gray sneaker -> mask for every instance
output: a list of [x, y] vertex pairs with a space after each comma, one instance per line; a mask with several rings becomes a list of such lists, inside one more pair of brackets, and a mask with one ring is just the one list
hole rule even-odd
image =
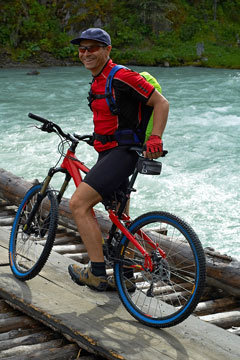
[[69, 265], [68, 270], [71, 277], [74, 282], [81, 286], [87, 285], [90, 288], [97, 291], [104, 291], [108, 288], [107, 276], [99, 276], [99, 277], [92, 274], [91, 269], [90, 267], [84, 268], [82, 268], [75, 264], [71, 265]]

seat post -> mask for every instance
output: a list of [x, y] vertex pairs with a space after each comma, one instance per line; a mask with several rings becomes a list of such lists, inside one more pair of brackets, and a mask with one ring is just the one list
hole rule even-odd
[[137, 168], [137, 165], [134, 170], [133, 174], [130, 180], [128, 188], [126, 194], [129, 195], [131, 195], [129, 194], [133, 191], [137, 191], [133, 188], [133, 186], [135, 182], [139, 172]]
[[138, 174], [139, 173], [136, 167], [135, 167], [134, 171], [129, 183], [128, 187], [126, 191], [124, 200], [121, 203], [117, 213], [119, 218], [121, 218], [122, 213], [123, 213], [126, 206], [128, 200], [129, 200], [131, 192], [134, 191], [136, 191], [133, 187], [134, 184]]

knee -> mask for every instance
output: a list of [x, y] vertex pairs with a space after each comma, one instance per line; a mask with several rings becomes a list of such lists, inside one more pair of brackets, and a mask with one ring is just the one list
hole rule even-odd
[[88, 212], [90, 208], [88, 202], [84, 201], [84, 200], [81, 196], [77, 195], [74, 193], [71, 198], [69, 202], [69, 207], [74, 217], [84, 217]]
[[100, 195], [97, 193], [86, 184], [85, 183], [81, 183], [72, 196], [69, 202], [69, 207], [73, 215], [81, 216], [85, 216], [101, 199]]
[[69, 207], [71, 211], [73, 214], [78, 211], [79, 207], [81, 210], [81, 202], [79, 198], [77, 198], [73, 193], [73, 195], [70, 200], [69, 203]]

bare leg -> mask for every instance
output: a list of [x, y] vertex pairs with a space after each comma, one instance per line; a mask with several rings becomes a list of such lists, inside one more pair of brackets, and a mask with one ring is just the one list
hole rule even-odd
[[71, 199], [69, 204], [80, 235], [86, 247], [90, 260], [94, 262], [103, 262], [104, 260], [103, 252], [102, 247], [102, 235], [98, 224], [96, 220], [93, 216], [92, 211], [93, 206], [100, 202], [102, 198], [99, 193], [87, 184], [82, 182], [76, 190], [73, 195]]

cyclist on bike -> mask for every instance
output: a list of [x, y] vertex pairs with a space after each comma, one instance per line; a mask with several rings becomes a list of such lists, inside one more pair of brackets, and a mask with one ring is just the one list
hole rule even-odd
[[[86, 176], [74, 193], [69, 204], [81, 237], [86, 247], [90, 260], [90, 266], [84, 269], [76, 265], [70, 265], [68, 269], [71, 277], [78, 285], [87, 285], [91, 288], [100, 291], [106, 290], [109, 286], [113, 288], [113, 283], [107, 277], [102, 246], [102, 235], [96, 219], [92, 216], [92, 208], [104, 199], [110, 199], [114, 191], [118, 190], [125, 191], [128, 184], [128, 177], [133, 173], [138, 156], [135, 152], [129, 150], [129, 146], [137, 142], [134, 131], [144, 115], [151, 113], [154, 109], [154, 114], [152, 134], [146, 144], [146, 150], [143, 155], [150, 159], [155, 159], [161, 156], [163, 150], [162, 137], [167, 121], [169, 106], [167, 100], [150, 84], [138, 73], [125, 68], [119, 70], [113, 78], [113, 92], [118, 108], [117, 114], [112, 114], [106, 100], [105, 87], [108, 76], [112, 68], [117, 65], [110, 59], [111, 45], [111, 38], [107, 32], [99, 28], [91, 28], [82, 32], [80, 37], [72, 40], [71, 43], [79, 46], [79, 57], [85, 68], [91, 71], [93, 79], [89, 96], [90, 106], [93, 112], [94, 132], [94, 147], [99, 154], [97, 162]], [[130, 270], [126, 276], [130, 279], [134, 274]]]

